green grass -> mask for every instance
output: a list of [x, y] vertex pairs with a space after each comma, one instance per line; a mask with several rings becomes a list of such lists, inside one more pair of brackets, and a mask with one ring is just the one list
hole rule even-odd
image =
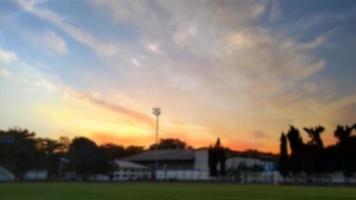
[[326, 187], [306, 187], [284, 186], [261, 186], [243, 185], [221, 184], [194, 184], [176, 183], [172, 184], [168, 183], [10, 183], [8, 184], [0, 184], [0, 200], [267, 200], [271, 199], [276, 200], [337, 200], [356, 199], [356, 188]]

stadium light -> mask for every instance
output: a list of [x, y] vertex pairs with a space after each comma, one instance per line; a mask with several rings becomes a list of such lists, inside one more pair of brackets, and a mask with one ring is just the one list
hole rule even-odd
[[[161, 113], [161, 109], [158, 107], [154, 107], [152, 112], [156, 117], [156, 127], [155, 144], [155, 150], [159, 149], [158, 148], [158, 142], [159, 126], [159, 117]], [[155, 162], [155, 171], [154, 169], [155, 173], [155, 179], [157, 175], [156, 175], [158, 167], [157, 153], [156, 151]]]

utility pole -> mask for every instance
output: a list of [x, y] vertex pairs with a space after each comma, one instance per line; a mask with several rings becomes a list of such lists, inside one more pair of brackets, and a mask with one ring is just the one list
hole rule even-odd
[[157, 156], [158, 144], [159, 126], [159, 117], [161, 113], [161, 109], [158, 107], [154, 107], [153, 109], [153, 113], [156, 117], [156, 127], [155, 144], [155, 160], [154, 175], [155, 179], [156, 179], [158, 167], [158, 160]]

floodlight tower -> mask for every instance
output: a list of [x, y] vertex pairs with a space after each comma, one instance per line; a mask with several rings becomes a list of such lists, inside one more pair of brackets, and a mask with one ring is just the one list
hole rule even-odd
[[[155, 144], [155, 150], [159, 149], [158, 148], [158, 142], [159, 126], [159, 117], [161, 113], [161, 109], [158, 107], [154, 107], [153, 109], [153, 113], [156, 117], [156, 127]], [[156, 177], [156, 173], [158, 168], [157, 153], [156, 151], [155, 162], [155, 179]]]

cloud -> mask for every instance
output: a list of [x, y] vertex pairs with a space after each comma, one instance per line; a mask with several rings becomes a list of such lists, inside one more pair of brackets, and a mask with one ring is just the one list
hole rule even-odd
[[87, 46], [99, 55], [106, 57], [110, 57], [119, 52], [119, 48], [115, 44], [111, 43], [107, 43], [96, 39], [93, 35], [69, 23], [64, 19], [56, 13], [50, 10], [38, 7], [36, 1], [18, 0], [18, 4], [26, 11], [56, 26], [77, 41]]
[[67, 45], [63, 38], [59, 37], [55, 32], [51, 31], [46, 31], [43, 36], [43, 40], [44, 44], [50, 48], [52, 50], [57, 53], [61, 55], [64, 55], [68, 53], [68, 50]]
[[17, 59], [17, 57], [16, 53], [2, 49], [0, 47], [0, 62], [7, 64], [9, 64]]
[[150, 124], [152, 123], [152, 117], [149, 116], [139, 111], [136, 111], [130, 108], [116, 104], [113, 104], [93, 96], [87, 95], [72, 91], [71, 93], [74, 97], [100, 107], [111, 111], [114, 112], [125, 115], [140, 122], [142, 122]]
[[253, 131], [251, 132], [252, 136], [256, 138], [257, 139], [262, 139], [267, 138], [270, 136], [263, 131], [261, 130], [255, 130], [257, 131]]
[[11, 76], [11, 74], [9, 70], [5, 68], [0, 68], [0, 75], [6, 78], [10, 78]]
[[281, 13], [280, 5], [278, 1], [277, 0], [273, 0], [272, 2], [271, 0], [270, 11], [270, 19], [273, 20], [278, 19], [276, 18], [280, 17]]

